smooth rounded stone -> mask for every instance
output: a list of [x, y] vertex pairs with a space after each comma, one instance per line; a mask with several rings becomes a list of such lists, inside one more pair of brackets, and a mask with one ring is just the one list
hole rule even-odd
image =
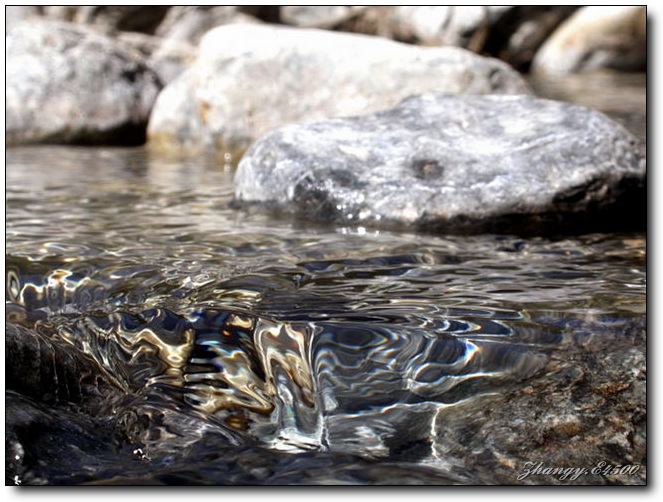
[[592, 6], [582, 8], [569, 18], [550, 36], [537, 53], [532, 64], [532, 71], [545, 74], [564, 74], [606, 68], [628, 71], [637, 71], [646, 69], [647, 59], [647, 41], [646, 32], [647, 18], [645, 6]]
[[329, 28], [348, 20], [352, 17], [365, 11], [371, 7], [367, 6], [350, 6], [330, 5], [326, 6], [306, 5], [280, 6], [280, 18], [283, 23], [296, 26], [303, 27]]
[[[199, 146], [233, 151], [245, 149], [255, 139], [284, 124], [298, 122], [310, 122], [336, 116], [345, 116], [388, 108], [409, 95], [431, 91], [453, 94], [478, 94], [493, 93], [518, 94], [531, 92], [522, 78], [503, 62], [481, 57], [459, 48], [421, 48], [375, 37], [326, 31], [243, 24], [218, 27], [209, 32], [200, 43], [198, 59], [187, 72], [188, 87], [179, 83], [179, 93], [194, 96], [194, 103], [189, 107], [198, 117], [181, 116], [178, 122], [173, 120], [173, 92], [163, 93], [157, 100], [148, 129], [149, 142], [179, 147], [182, 142], [198, 142]], [[185, 137], [181, 127], [195, 120], [203, 123], [203, 133], [198, 137]], [[179, 104], [183, 97], [174, 100]]]
[[259, 140], [248, 150], [239, 165], [234, 182], [237, 201], [263, 203], [273, 209], [311, 219], [347, 224], [413, 228], [425, 231], [455, 231], [534, 232], [626, 226], [646, 226], [646, 161], [639, 140], [603, 114], [580, 106], [523, 96], [451, 96], [432, 93], [407, 99], [391, 110], [350, 118], [338, 118], [312, 124], [286, 126]]
[[147, 120], [161, 86], [156, 75], [147, 67], [143, 58], [116, 42], [85, 27], [63, 22], [43, 21], [22, 23], [11, 30], [6, 38], [6, 144], [47, 143], [80, 143], [95, 144], [108, 143], [139, 144], [144, 142]]

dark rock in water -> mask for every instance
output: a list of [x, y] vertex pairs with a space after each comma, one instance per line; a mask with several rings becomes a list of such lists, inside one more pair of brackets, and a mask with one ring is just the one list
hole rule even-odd
[[156, 74], [148, 68], [142, 58], [116, 42], [87, 28], [64, 22], [30, 22], [18, 25], [7, 34], [6, 41], [6, 140], [8, 144], [41, 143], [82, 143], [93, 144], [110, 143], [139, 144], [144, 142], [147, 120], [160, 87]]
[[50, 339], [36, 332], [14, 324], [7, 323], [5, 337], [7, 389], [19, 392], [39, 402], [46, 404], [67, 403], [74, 404], [91, 413], [100, 413], [106, 406], [111, 397], [121, 395], [123, 391], [120, 384], [116, 382], [94, 362], [65, 343]]
[[603, 114], [580, 106], [522, 96], [456, 97], [432, 93], [407, 99], [394, 109], [352, 118], [338, 118], [313, 124], [286, 126], [254, 143], [241, 161], [235, 179], [235, 194], [238, 201], [266, 203], [272, 209], [317, 220], [352, 224], [394, 227], [407, 226], [426, 231], [554, 232], [620, 227], [646, 227], [646, 163], [644, 151], [636, 138]]
[[[525, 386], [502, 395], [489, 395], [442, 410], [437, 420], [437, 454], [453, 465], [463, 464], [477, 475], [501, 484], [646, 485], [646, 417], [646, 326], [644, 320], [632, 319], [603, 324], [599, 322], [569, 323], [564, 330], [571, 338], [566, 349], [554, 355], [545, 369]], [[579, 332], [590, 333], [586, 339], [577, 336]]]

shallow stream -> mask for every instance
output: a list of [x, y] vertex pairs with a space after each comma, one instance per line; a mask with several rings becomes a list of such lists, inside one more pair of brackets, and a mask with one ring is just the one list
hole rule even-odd
[[[323, 227], [232, 207], [232, 166], [210, 158], [163, 158], [145, 148], [88, 148], [39, 146], [9, 149], [6, 154], [6, 316], [8, 336], [30, 362], [8, 360], [6, 480], [19, 484], [114, 483], [229, 484], [372, 483], [502, 483], [490, 463], [453, 457], [443, 434], [445, 416], [460, 424], [487, 403], [546, 378], [551, 363], [571, 348], [590, 345], [597, 338], [614, 340], [600, 348], [618, 354], [634, 347], [644, 352], [644, 338], [624, 336], [624, 326], [646, 326], [646, 233], [521, 238], [515, 235], [446, 236], [386, 232], [362, 227]], [[643, 138], [645, 114], [629, 110], [616, 116]], [[20, 369], [31, 368], [41, 385], [26, 383]], [[68, 367], [84, 368], [77, 382]]]

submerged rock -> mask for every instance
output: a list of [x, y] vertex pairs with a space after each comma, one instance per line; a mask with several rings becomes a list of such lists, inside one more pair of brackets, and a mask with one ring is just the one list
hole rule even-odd
[[637, 71], [646, 69], [647, 57], [647, 42], [646, 31], [647, 19], [645, 6], [591, 6], [582, 8], [562, 24], [541, 47], [533, 61], [532, 68], [534, 72], [546, 74], [564, 74], [606, 68], [628, 71]]
[[160, 85], [157, 77], [138, 54], [128, 50], [118, 43], [87, 28], [63, 22], [30, 22], [16, 26], [6, 36], [6, 140], [8, 144], [37, 143], [115, 143], [138, 144], [144, 141], [146, 124]]
[[426, 231], [483, 231], [532, 232], [591, 229], [623, 225], [644, 227], [646, 223], [646, 160], [638, 140], [603, 114], [580, 106], [522, 96], [456, 97], [432, 93], [410, 98], [391, 110], [350, 118], [338, 118], [313, 124], [286, 126], [261, 139], [249, 149], [239, 165], [235, 180], [235, 194], [238, 201], [265, 203], [271, 208], [317, 220], [366, 225], [407, 226]]
[[644, 319], [631, 319], [606, 322], [571, 322], [563, 329], [569, 340], [568, 348], [553, 355], [547, 367], [527, 385], [503, 394], [486, 395], [442, 410], [437, 418], [436, 442], [437, 456], [452, 466], [462, 465], [475, 473], [478, 478], [501, 484], [562, 485], [646, 485], [646, 427], [647, 421], [646, 398], [646, 327]]
[[[196, 117], [185, 115], [173, 122], [172, 101], [181, 102], [169, 89], [157, 100], [148, 131], [149, 141], [179, 147], [185, 142], [231, 150], [244, 149], [257, 138], [286, 123], [305, 122], [374, 111], [393, 106], [408, 95], [431, 91], [453, 94], [482, 94], [491, 93], [518, 94], [530, 92], [524, 80], [507, 65], [496, 60], [484, 58], [458, 48], [421, 48], [374, 37], [343, 33], [244, 24], [217, 27], [202, 39], [197, 60], [177, 84], [179, 94], [193, 97], [193, 103], [188, 108]], [[202, 135], [194, 137], [187, 135], [184, 126], [196, 120], [203, 125]]]

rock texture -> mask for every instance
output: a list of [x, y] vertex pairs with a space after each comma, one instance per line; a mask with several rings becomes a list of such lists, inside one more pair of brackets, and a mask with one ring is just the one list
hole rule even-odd
[[456, 97], [432, 93], [407, 99], [391, 110], [352, 118], [338, 118], [314, 124], [286, 126], [254, 143], [241, 161], [235, 179], [235, 194], [238, 201], [267, 203], [269, 207], [312, 219], [366, 225], [405, 226], [427, 231], [480, 231], [537, 232], [575, 229], [582, 230], [623, 225], [646, 226], [645, 156], [638, 141], [625, 129], [602, 114], [580, 106], [522, 96]]
[[161, 87], [157, 77], [138, 54], [128, 50], [118, 43], [87, 28], [67, 23], [50, 21], [23, 23], [11, 30], [6, 37], [6, 138], [7, 144], [37, 143], [117, 143], [138, 144], [144, 142], [146, 125], [152, 106]]
[[647, 19], [645, 6], [593, 6], [580, 9], [557, 29], [539, 50], [532, 64], [532, 70], [539, 73], [552, 74], [563, 74], [607, 68], [628, 71], [636, 71], [646, 69], [647, 57], [647, 46], [646, 31]]
[[[447, 465], [464, 467], [499, 484], [564, 485], [646, 485], [647, 458], [646, 437], [647, 414], [646, 405], [646, 326], [643, 318], [606, 322], [572, 322], [563, 328], [568, 344], [566, 350], [556, 353], [538, 378], [532, 379], [527, 386], [515, 389], [503, 395], [488, 395], [442, 410], [437, 418], [437, 457], [445, 460]], [[544, 468], [575, 469], [571, 472], [553, 474]], [[632, 466], [621, 470], [615, 466]], [[583, 468], [588, 472], [574, 471]]]
[[[174, 98], [174, 91], [167, 88], [157, 101], [147, 132], [151, 142], [179, 146], [184, 142], [230, 150], [243, 150], [256, 138], [286, 123], [315, 121], [330, 117], [369, 112], [393, 106], [409, 95], [431, 91], [453, 94], [478, 94], [493, 93], [516, 94], [529, 92], [529, 88], [517, 73], [500, 61], [483, 58], [458, 48], [420, 48], [374, 37], [317, 30], [292, 29], [261, 25], [225, 25], [211, 31], [202, 39], [197, 60], [184, 78], [189, 84], [178, 83], [180, 96]], [[182, 116], [174, 122], [173, 102], [181, 104], [185, 96], [193, 96], [194, 102], [187, 106], [197, 117]], [[186, 136], [186, 124], [196, 121], [202, 123], [203, 133], [198, 137]]]

